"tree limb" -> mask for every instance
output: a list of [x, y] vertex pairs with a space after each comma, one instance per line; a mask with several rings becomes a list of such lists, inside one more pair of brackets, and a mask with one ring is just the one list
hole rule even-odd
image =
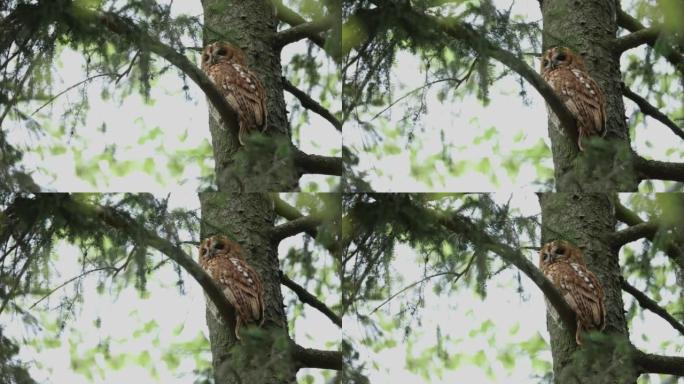
[[128, 234], [133, 238], [140, 241], [145, 245], [157, 250], [176, 262], [196, 280], [216, 306], [220, 314], [231, 330], [235, 329], [236, 319], [234, 310], [220, 288], [206, 272], [189, 256], [180, 248], [167, 240], [162, 238], [136, 221], [127, 214], [119, 211], [112, 207], [95, 205], [75, 200], [70, 198], [65, 200], [61, 207], [71, 212], [76, 217], [81, 217], [93, 220], [99, 220], [103, 222], [114, 230], [123, 232]]
[[647, 296], [641, 291], [627, 282], [622, 276], [621, 279], [621, 286], [624, 291], [632, 295], [637, 301], [642, 308], [647, 309], [659, 316], [669, 323], [669, 324], [683, 335], [684, 335], [684, 325], [678, 321], [664, 308], [658, 305], [659, 304]]
[[343, 370], [343, 362], [342, 353], [339, 351], [330, 351], [305, 348], [293, 342], [292, 345], [292, 356], [297, 363], [298, 368], [315, 368], [337, 370]]
[[292, 280], [280, 271], [281, 283], [287, 287], [295, 293], [301, 302], [305, 303], [318, 310], [327, 317], [340, 328], [342, 327], [342, 318], [335, 313], [324, 303], [304, 288]]
[[[278, 19], [281, 21], [294, 27], [303, 24], [307, 23], [307, 20], [305, 19], [293, 10], [284, 5], [281, 0], [274, 0], [273, 2], [276, 9]], [[321, 48], [324, 48], [325, 40], [319, 35], [310, 36], [310, 38], [315, 44]]]
[[639, 215], [632, 211], [621, 203], [617, 198], [615, 201], [615, 211], [616, 219], [628, 225], [633, 226], [639, 224], [646, 222], [640, 218]]
[[341, 157], [331, 157], [311, 154], [307, 154], [298, 149], [295, 149], [294, 156], [294, 160], [295, 164], [303, 174], [320, 174], [338, 176], [342, 176], [343, 170], [343, 163]]
[[[275, 212], [280, 216], [288, 220], [293, 220], [298, 219], [304, 217], [304, 215], [298, 211], [295, 207], [289, 204], [280, 198], [276, 193], [271, 196], [273, 202], [275, 206]], [[316, 238], [317, 236], [317, 230], [308, 228], [305, 232], [311, 236], [311, 237]]]
[[659, 223], [655, 222], [641, 222], [619, 231], [614, 232], [610, 237], [609, 242], [610, 240], [611, 245], [618, 248], [628, 243], [644, 238], [652, 238], [659, 229]]
[[[631, 226], [636, 226], [645, 222], [635, 213], [620, 203], [619, 200], [615, 200], [616, 218], [620, 221]], [[664, 246], [664, 251], [668, 257], [684, 271], [684, 253], [680, 247], [676, 244], [671, 242]], [[655, 234], [645, 237], [652, 242], [655, 235]]]
[[342, 132], [342, 123], [329, 111], [312, 98], [306, 93], [295, 86], [283, 76], [282, 81], [284, 90], [288, 92], [298, 99], [303, 107], [319, 115], [330, 122], [338, 131]]
[[636, 365], [640, 367], [642, 372], [646, 373], [669, 374], [669, 375], [684, 376], [684, 357], [672, 356], [667, 356], [648, 354], [639, 350], [635, 350], [634, 353], [633, 359]]
[[[274, 203], [276, 213], [280, 216], [288, 220], [295, 220], [304, 217], [296, 208], [290, 205], [279, 197], [277, 194], [272, 194], [271, 198]], [[318, 235], [317, 228], [308, 228], [304, 231], [318, 242], [330, 253], [335, 256], [339, 255], [340, 251], [340, 246], [339, 242], [332, 240], [321, 241], [321, 239], [317, 239]]]
[[[633, 33], [648, 29], [634, 18], [622, 10], [618, 8], [617, 15], [617, 25], [626, 29]], [[678, 71], [684, 74], [684, 55], [675, 51], [675, 50], [669, 47], [662, 54]], [[655, 47], [655, 40], [647, 42], [651, 47]]]
[[634, 168], [637, 172], [639, 180], [653, 179], [684, 182], [684, 163], [666, 162], [646, 159], [637, 155], [634, 158]]
[[294, 236], [300, 233], [315, 231], [318, 226], [322, 223], [322, 217], [311, 215], [298, 218], [277, 226], [272, 229], [271, 236], [272, 241], [278, 243], [288, 237]]
[[301, 23], [283, 31], [277, 33], [274, 43], [277, 49], [281, 49], [287, 45], [303, 39], [308, 38], [312, 40], [321, 38], [319, 34], [333, 27], [334, 19], [332, 16], [326, 16], [317, 20]]
[[617, 37], [613, 45], [614, 52], [620, 53], [637, 47], [646, 44], [653, 46], [661, 33], [661, 28], [655, 27], [650, 27], [637, 30], [624, 36], [618, 38]]
[[670, 129], [676, 135], [684, 139], [684, 131], [667, 116], [657, 108], [651, 104], [644, 98], [635, 93], [623, 82], [622, 85], [622, 91], [624, 96], [635, 102], [640, 109], [642, 113], [650, 116], [659, 121]]

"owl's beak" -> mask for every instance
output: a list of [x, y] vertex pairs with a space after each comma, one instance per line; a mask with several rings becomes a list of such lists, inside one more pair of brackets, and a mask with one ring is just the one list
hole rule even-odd
[[207, 256], [208, 258], [212, 258], [214, 257], [216, 253], [216, 249], [212, 247], [210, 247], [207, 252]]
[[213, 54], [210, 54], [207, 62], [208, 65], [212, 65], [216, 62], [215, 58], [217, 57]]
[[549, 65], [550, 69], [554, 69], [558, 66], [559, 62], [557, 59], [558, 58], [554, 58], [550, 61]]

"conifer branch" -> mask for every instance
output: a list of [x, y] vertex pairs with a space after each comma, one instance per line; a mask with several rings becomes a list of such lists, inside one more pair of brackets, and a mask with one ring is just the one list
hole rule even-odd
[[521, 76], [538, 91], [558, 118], [563, 129], [571, 140], [577, 141], [577, 132], [575, 119], [571, 113], [550, 85], [532, 68], [522, 59], [511, 52], [503, 49], [476, 30], [470, 25], [457, 18], [433, 16], [414, 9], [409, 5], [383, 6], [378, 5], [377, 8], [360, 10], [356, 15], [358, 20], [363, 22], [368, 31], [377, 31], [377, 19], [381, 17], [389, 24], [398, 24], [405, 28], [408, 25], [418, 30], [424, 30], [428, 26], [464, 43], [474, 50], [482, 57], [490, 57], [498, 61]]
[[74, 6], [67, 9], [67, 15], [73, 23], [81, 24], [85, 23], [89, 26], [104, 27], [107, 31], [118, 35], [136, 45], [141, 49], [146, 49], [162, 57], [189, 77], [205, 94], [228, 127], [231, 133], [237, 137], [238, 127], [238, 118], [236, 113], [206, 74], [201, 70], [185, 56], [177, 51], [172, 47], [149, 35], [141, 28], [132, 21], [111, 12], [98, 12], [85, 8]]
[[216, 306], [221, 316], [231, 330], [235, 330], [236, 319], [234, 310], [223, 292], [208, 274], [188, 255], [179, 247], [146, 228], [127, 214], [112, 207], [91, 204], [69, 198], [63, 201], [61, 207], [76, 217], [80, 217], [84, 219], [101, 221], [112, 230], [128, 234], [131, 238], [141, 241], [144, 245], [155, 249], [174, 261], [184, 269], [197, 281]]
[[505, 261], [514, 265], [532, 280], [532, 281], [543, 293], [556, 310], [565, 327], [570, 333], [574, 335], [576, 331], [576, 318], [574, 313], [560, 293], [549, 279], [531, 262], [518, 250], [507, 244], [499, 242], [478, 228], [467, 218], [455, 215], [443, 214], [427, 208], [423, 208], [424, 214], [436, 220], [447, 229], [461, 235], [465, 238], [477, 243], [489, 251], [498, 255]]

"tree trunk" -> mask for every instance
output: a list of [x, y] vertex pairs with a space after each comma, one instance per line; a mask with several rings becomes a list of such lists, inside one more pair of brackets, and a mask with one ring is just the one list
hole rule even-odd
[[555, 382], [559, 384], [576, 383], [635, 383], [638, 376], [629, 358], [630, 352], [628, 340], [629, 335], [624, 314], [620, 280], [621, 273], [618, 261], [618, 250], [611, 247], [607, 240], [616, 225], [614, 201], [605, 194], [550, 193], [540, 195], [540, 203], [542, 210], [542, 243], [561, 238], [571, 241], [583, 250], [586, 263], [602, 282], [605, 294], [606, 318], [606, 326], [604, 333], [611, 336], [593, 343], [590, 339], [579, 348], [575, 342], [574, 335], [559, 326], [551, 317], [547, 315], [547, 325], [550, 333]]
[[592, 192], [609, 191], [636, 192], [638, 185], [637, 175], [633, 165], [633, 153], [631, 149], [622, 96], [619, 57], [612, 49], [617, 30], [616, 17], [617, 2], [613, 0], [596, 1], [592, 0], [540, 0], [543, 19], [543, 50], [555, 45], [567, 46], [583, 57], [588, 71], [597, 82], [605, 94], [606, 108], [607, 145], [589, 148], [578, 156], [577, 144], [564, 135], [549, 122], [549, 134], [551, 139], [557, 192], [588, 191]]
[[204, 15], [204, 43], [220, 40], [227, 40], [240, 47], [246, 54], [250, 68], [254, 70], [262, 81], [267, 94], [268, 128], [266, 134], [274, 141], [240, 148], [235, 134], [230, 135], [210, 116], [210, 127], [218, 188], [222, 191], [258, 192], [265, 191], [297, 191], [299, 175], [294, 165], [291, 149], [290, 130], [287, 118], [286, 106], [283, 94], [282, 73], [279, 50], [273, 47], [276, 34], [277, 21], [271, 1], [263, 0], [202, 0]]
[[295, 383], [296, 366], [290, 356], [287, 321], [283, 306], [283, 299], [280, 286], [279, 263], [277, 253], [277, 244], [271, 241], [271, 232], [274, 225], [275, 215], [273, 203], [266, 194], [248, 194], [202, 193], [200, 197], [201, 207], [201, 239], [214, 234], [227, 234], [239, 243], [245, 252], [247, 260], [261, 276], [264, 289], [265, 321], [262, 328], [264, 332], [256, 337], [242, 336], [242, 342], [237, 342], [232, 331], [225, 325], [216, 321], [211, 313], [207, 310], [207, 318], [216, 384], [266, 383], [273, 384]]

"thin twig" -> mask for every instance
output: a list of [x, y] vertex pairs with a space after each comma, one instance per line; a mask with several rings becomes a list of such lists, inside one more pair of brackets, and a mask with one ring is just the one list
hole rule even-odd
[[118, 270], [114, 267], [108, 266], [109, 267], [104, 267], [92, 269], [84, 272], [67, 280], [61, 284], [51, 290], [30, 306], [29, 310], [34, 308], [38, 304], [47, 298], [55, 292], [60, 289], [74, 281], [83, 277], [91, 273], [100, 271], [109, 270]]
[[42, 109], [64, 94], [77, 87], [83, 84], [91, 81], [97, 78], [104, 77], [109, 77], [116, 78], [115, 84], [118, 84], [121, 79], [129, 74], [132, 69], [134, 63], [141, 51], [137, 51], [127, 68], [127, 69], [120, 73], [118, 72], [103, 73], [91, 76], [77, 83], [70, 86], [58, 93], [52, 97], [45, 103], [35, 110], [30, 116], [34, 115]]
[[393, 294], [374, 309], [365, 316], [370, 316], [379, 309], [397, 296], [408, 290], [415, 286], [435, 277], [451, 275], [455, 276], [454, 282], [458, 281], [464, 274], [468, 272], [475, 258], [475, 255], [473, 255], [468, 262], [465, 268], [460, 272], [455, 272], [451, 271], [443, 272], [436, 273], [425, 277], [410, 284], [397, 292]]
[[399, 98], [390, 103], [387, 107], [373, 116], [370, 121], [376, 120], [375, 119], [391, 108], [402, 100], [414, 93], [425, 88], [431, 87], [433, 85], [441, 82], [454, 81], [456, 82], [454, 90], [458, 88], [462, 83], [469, 79], [475, 67], [478, 57], [476, 57], [471, 64], [467, 72], [464, 76], [460, 78], [456, 77], [452, 77], [440, 79], [429, 82], [406, 93]]

